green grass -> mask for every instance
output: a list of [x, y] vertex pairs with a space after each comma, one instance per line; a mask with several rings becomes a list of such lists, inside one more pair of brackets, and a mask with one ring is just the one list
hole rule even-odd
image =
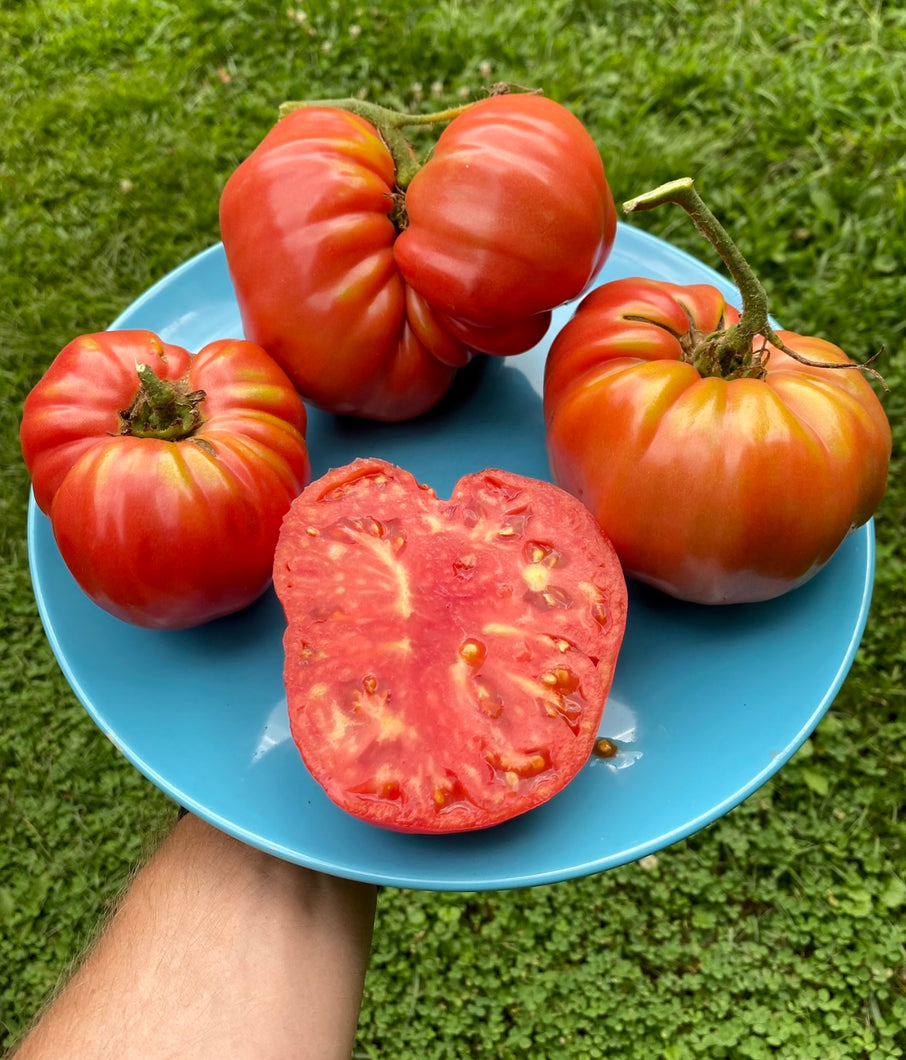
[[[383, 891], [356, 1052], [359, 1057], [474, 1057], [749, 1058], [885, 1060], [906, 1055], [906, 826], [904, 822], [906, 625], [902, 466], [906, 306], [906, 11], [891, 3], [745, 0], [733, 4], [456, 0], [425, 4], [346, 2], [277, 5], [258, 0], [12, 0], [0, 10], [0, 145], [0, 689], [0, 1046], [10, 1044], [93, 932], [136, 863], [174, 817], [169, 801], [124, 761], [82, 711], [51, 657], [31, 595], [25, 545], [27, 482], [15, 437], [22, 401], [60, 347], [77, 334], [103, 328], [154, 280], [218, 238], [217, 200], [225, 179], [271, 124], [280, 100], [364, 93], [380, 102], [428, 110], [474, 96], [496, 79], [537, 87], [574, 109], [599, 142], [618, 202], [674, 177], [691, 175], [761, 275], [784, 326], [825, 335], [861, 359], [882, 347], [895, 449], [888, 495], [877, 519], [879, 575], [871, 616], [854, 668], [825, 720], [790, 765], [726, 818], [652, 858], [596, 877], [522, 891], [476, 895]], [[715, 263], [679, 211], [661, 210], [633, 221]]]

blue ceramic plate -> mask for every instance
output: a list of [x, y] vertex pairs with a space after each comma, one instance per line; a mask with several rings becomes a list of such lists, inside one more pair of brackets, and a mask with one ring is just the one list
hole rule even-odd
[[[687, 836], [739, 804], [787, 761], [824, 714], [850, 667], [867, 616], [874, 571], [874, 536], [871, 524], [850, 536], [825, 570], [804, 587], [771, 603], [715, 609], [680, 604], [649, 590], [631, 586], [629, 624], [602, 730], [620, 746], [614, 759], [593, 759], [563, 793], [531, 813], [485, 832], [439, 837], [405, 836], [364, 825], [333, 806], [307, 772], [289, 736], [282, 679], [282, 611], [272, 592], [242, 613], [188, 632], [148, 632], [111, 618], [82, 595], [60, 559], [47, 521], [32, 502], [28, 527], [32, 577], [45, 629], [64, 673], [94, 721], [137, 768], [174, 799], [229, 833], [288, 860], [343, 876], [404, 887], [444, 890], [485, 890], [542, 884], [597, 872], [638, 858]], [[378, 456], [404, 466], [445, 497], [461, 475], [495, 465], [536, 477], [549, 478], [542, 424], [541, 383], [548, 338], [534, 350], [512, 359], [480, 359], [462, 372], [450, 396], [432, 414], [402, 425], [378, 425], [311, 413], [309, 438], [315, 476], [360, 456]], [[219, 244], [185, 263], [146, 292], [111, 327], [149, 327], [167, 340], [196, 350], [211, 339], [241, 335], [240, 318]], [[683, 283], [712, 282], [734, 299], [734, 291], [717, 273], [659, 240], [623, 224], [601, 281], [637, 274]], [[557, 312], [551, 335], [570, 317], [571, 306]]]

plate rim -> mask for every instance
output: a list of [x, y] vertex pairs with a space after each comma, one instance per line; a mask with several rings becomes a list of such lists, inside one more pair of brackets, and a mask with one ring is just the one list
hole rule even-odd
[[[216, 827], [250, 845], [290, 861], [342, 877], [401, 888], [442, 891], [487, 891], [539, 886], [592, 875], [624, 865], [683, 840], [725, 815], [752, 795], [795, 754], [820, 722], [839, 692], [854, 661], [868, 619], [874, 587], [876, 553], [874, 518], [851, 533], [864, 536], [864, 563], [859, 569], [861, 592], [858, 609], [853, 610], [851, 635], [830, 684], [791, 740], [749, 780], [701, 814], [669, 830], [626, 849], [562, 866], [559, 870], [505, 877], [458, 875], [419, 877], [417, 873], [370, 871], [291, 849], [283, 843], [257, 834], [203, 805], [201, 801], [182, 792], [133, 748], [118, 738], [112, 722], [94, 702], [64, 652], [44, 590], [35, 547], [40, 520], [50, 521], [37, 507], [30, 489], [27, 517], [28, 562], [37, 607], [44, 631], [58, 665], [78, 701], [120, 754], [160, 790]], [[108, 330], [122, 330], [133, 316], [195, 268], [205, 264], [208, 259], [223, 257], [223, 244], [218, 241], [185, 260], [152, 284], [115, 318]], [[679, 264], [690, 263], [699, 274], [703, 269], [714, 274], [714, 281], [729, 298], [729, 281], [693, 255], [640, 228], [620, 221], [617, 229], [629, 229], [643, 244], [650, 244]]]

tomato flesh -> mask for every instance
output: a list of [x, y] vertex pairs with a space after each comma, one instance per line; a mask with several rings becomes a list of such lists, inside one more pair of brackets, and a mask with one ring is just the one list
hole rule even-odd
[[360, 460], [325, 475], [301, 493], [285, 519], [275, 557], [274, 584], [287, 615], [285, 678], [292, 735], [308, 768], [333, 801], [356, 817], [394, 830], [427, 833], [463, 831], [490, 826], [531, 809], [560, 791], [587, 761], [593, 747], [625, 627], [627, 590], [615, 552], [583, 505], [553, 485], [495, 469], [464, 477], [446, 502], [405, 471], [378, 460]]

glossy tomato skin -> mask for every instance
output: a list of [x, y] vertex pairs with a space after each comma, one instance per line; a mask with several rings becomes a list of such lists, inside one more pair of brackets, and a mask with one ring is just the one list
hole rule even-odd
[[[487, 107], [484, 101], [453, 120], [441, 140], [466, 119], [465, 139], [487, 125], [483, 141], [463, 164], [461, 150], [428, 160], [410, 187], [412, 213], [398, 238], [399, 193], [395, 162], [374, 125], [342, 108], [307, 106], [285, 115], [229, 178], [220, 201], [221, 235], [246, 337], [267, 349], [286, 370], [305, 399], [326, 411], [385, 421], [407, 420], [432, 408], [446, 392], [455, 373], [478, 352], [500, 355], [518, 354], [534, 346], [546, 332], [552, 307], [579, 294], [606, 257], [614, 238], [615, 216], [599, 153], [578, 120], [552, 101], [531, 102], [532, 116], [522, 115], [522, 133], [510, 132], [503, 151], [494, 142], [508, 126], [498, 112], [522, 113], [521, 97], [513, 96]], [[450, 225], [456, 211], [477, 195], [484, 200], [462, 215], [455, 234]], [[461, 187], [463, 167], [481, 178]]]
[[[681, 599], [702, 604], [744, 603], [774, 598], [804, 583], [823, 567], [852, 528], [865, 524], [877, 508], [885, 490], [891, 443], [889, 423], [878, 398], [860, 370], [810, 367], [771, 347], [764, 378], [704, 378], [682, 355], [705, 335], [737, 321], [738, 315], [710, 285], [683, 286], [631, 277], [605, 285], [587, 296], [552, 345], [545, 370], [544, 406], [548, 452], [554, 481], [586, 503], [615, 545], [627, 574]], [[848, 363], [844, 352], [821, 339], [779, 331], [783, 344], [811, 360]]]
[[610, 252], [616, 233], [616, 212], [600, 153], [583, 124], [568, 110], [548, 97], [532, 94], [497, 95], [478, 102], [455, 119], [441, 134], [429, 161], [414, 177], [406, 193], [408, 225], [395, 244], [395, 257], [406, 281], [442, 313], [479, 327], [535, 318], [582, 294], [599, 271]]
[[328, 411], [385, 420], [402, 420], [431, 408], [447, 391], [456, 369], [446, 362], [463, 363], [470, 357], [462, 345], [445, 331], [429, 307], [407, 290], [393, 259], [395, 228], [392, 219], [395, 163], [373, 125], [343, 109], [313, 107], [292, 112], [278, 122], [228, 180], [220, 200], [221, 235], [247, 338], [263, 347], [279, 362], [307, 401]]
[[[262, 349], [244, 340], [220, 340], [192, 355], [147, 331], [125, 330], [80, 336], [63, 349], [25, 401], [20, 437], [38, 507], [49, 517], [63, 560], [83, 590], [100, 606], [123, 621], [150, 628], [177, 629], [196, 625], [244, 608], [270, 585], [273, 555], [280, 523], [291, 502], [310, 478], [304, 405], [286, 375]], [[183, 381], [186, 392], [203, 391], [200, 427], [180, 442], [122, 434], [122, 412], [130, 407], [138, 389], [137, 364], [148, 364], [162, 380]]]
[[274, 561], [274, 584], [287, 616], [284, 673], [292, 735], [310, 772], [337, 805], [363, 821], [392, 830], [426, 834], [486, 828], [530, 810], [559, 792], [589, 759], [626, 625], [626, 589], [619, 561], [587, 509], [553, 485], [494, 469], [464, 477], [445, 501], [402, 469], [375, 459], [363, 459], [329, 472], [299, 494], [284, 522]]

